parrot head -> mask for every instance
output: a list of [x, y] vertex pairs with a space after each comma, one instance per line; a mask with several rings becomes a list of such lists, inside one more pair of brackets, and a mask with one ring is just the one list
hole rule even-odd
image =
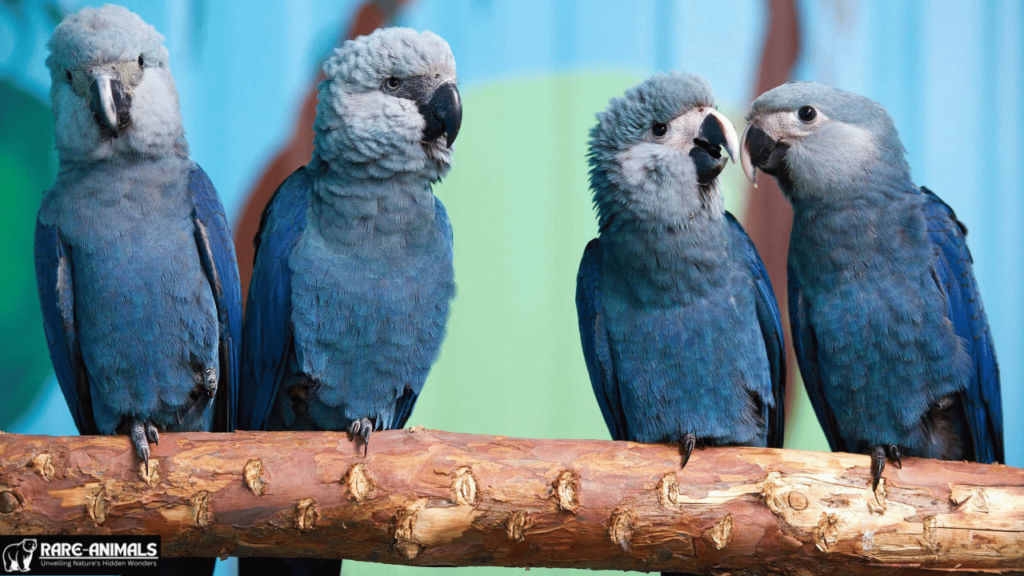
[[65, 18], [56, 28], [49, 42], [50, 54], [46, 61], [52, 80], [50, 93], [55, 120], [57, 148], [63, 160], [97, 160], [120, 154], [159, 156], [171, 148], [187, 156], [176, 89], [168, 64], [168, 51], [163, 45], [164, 37], [139, 17], [122, 6], [106, 5], [97, 9], [87, 7]]
[[758, 169], [777, 178], [785, 194], [796, 200], [855, 195], [871, 190], [869, 179], [878, 178], [909, 177], [909, 168], [905, 159], [905, 153], [892, 119], [879, 104], [865, 97], [817, 83], [802, 82], [782, 85], [763, 94], [753, 104], [740, 146], [741, 163], [748, 178], [756, 184], [756, 173]]
[[641, 219], [684, 221], [698, 211], [722, 215], [722, 196], [714, 184], [729, 158], [736, 158], [738, 139], [732, 123], [715, 108], [712, 87], [703, 77], [684, 73], [659, 73], [627, 91], [622, 97], [612, 99], [607, 109], [598, 115], [598, 124], [591, 130], [589, 144], [590, 180], [602, 227], [613, 215], [628, 212]]
[[317, 155], [338, 171], [380, 179], [401, 173], [426, 175], [432, 182], [440, 179], [450, 167], [452, 147], [460, 129], [462, 117], [461, 97], [456, 85], [455, 59], [447, 43], [436, 34], [404, 28], [383, 28], [344, 43], [324, 65], [326, 79], [319, 85], [315, 145]]

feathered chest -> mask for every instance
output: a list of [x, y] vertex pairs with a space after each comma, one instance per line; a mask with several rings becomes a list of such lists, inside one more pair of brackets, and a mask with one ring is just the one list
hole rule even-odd
[[345, 347], [350, 344], [387, 343], [419, 338], [441, 326], [438, 337], [443, 336], [443, 326], [448, 314], [448, 304], [455, 291], [451, 253], [440, 239], [427, 245], [384, 256], [374, 256], [351, 250], [347, 246], [330, 244], [311, 227], [304, 233], [289, 260], [292, 275], [292, 321], [297, 339], [307, 345], [330, 344]]

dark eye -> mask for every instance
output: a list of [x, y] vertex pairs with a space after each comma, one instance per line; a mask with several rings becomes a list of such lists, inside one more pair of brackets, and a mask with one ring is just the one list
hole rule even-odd
[[401, 84], [401, 80], [396, 77], [390, 77], [385, 81], [385, 85], [388, 90], [393, 91], [397, 90]]
[[65, 76], [68, 83], [72, 83], [73, 82], [73, 78], [72, 74], [69, 70], [65, 70]]
[[144, 67], [144, 59], [142, 54], [140, 54], [138, 58], [138, 64], [140, 68], [143, 67]]
[[661, 123], [655, 123], [652, 127], [651, 132], [654, 137], [659, 138], [663, 137], [667, 133], [668, 129], [667, 124]]
[[814, 120], [817, 114], [815, 109], [811, 106], [807, 105], [800, 108], [798, 112], [798, 116], [802, 122], [808, 123]]

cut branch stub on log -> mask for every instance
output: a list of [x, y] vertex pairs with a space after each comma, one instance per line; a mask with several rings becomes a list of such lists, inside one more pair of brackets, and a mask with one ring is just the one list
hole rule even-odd
[[906, 458], [902, 470], [889, 466], [877, 493], [871, 493], [868, 456], [750, 448], [711, 448], [698, 454], [680, 471], [677, 446], [598, 441], [530, 440], [418, 430], [377, 432], [368, 457], [342, 433], [162, 434], [160, 446], [153, 446], [148, 478], [125, 437], [55, 437], [0, 434], [0, 532], [7, 534], [160, 534], [166, 556], [229, 556], [328, 557], [413, 565], [566, 567], [658, 571], [824, 574], [840, 569], [845, 574], [937, 574], [964, 570], [1017, 575], [1024, 571], [1024, 469]]

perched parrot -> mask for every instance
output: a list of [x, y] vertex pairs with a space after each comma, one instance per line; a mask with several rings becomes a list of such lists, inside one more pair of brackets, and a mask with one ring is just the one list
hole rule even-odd
[[657, 74], [612, 100], [590, 133], [590, 183], [599, 221], [599, 236], [587, 245], [578, 272], [576, 300], [582, 345], [593, 388], [611, 436], [616, 440], [681, 443], [683, 467], [696, 444], [782, 447], [783, 436], [784, 350], [779, 312], [767, 273], [750, 239], [735, 218], [725, 210], [716, 179], [729, 158], [736, 154], [738, 139], [730, 121], [715, 108], [711, 84], [695, 74]]
[[[60, 169], [53, 187], [44, 195], [38, 215], [35, 243], [35, 263], [45, 331], [56, 375], [79, 432], [83, 434], [129, 434], [135, 451], [149, 469], [149, 442], [158, 443], [158, 431], [231, 431], [233, 426], [242, 318], [238, 272], [231, 235], [220, 200], [206, 173], [190, 158], [163, 36], [124, 7], [108, 5], [98, 9], [86, 8], [64, 19], [50, 39], [51, 96]], [[213, 570], [213, 559], [183, 559], [163, 564], [208, 573]]]
[[900, 466], [900, 454], [952, 460], [1003, 461], [1003, 433], [999, 377], [992, 340], [965, 239], [967, 230], [947, 205], [928, 189], [914, 185], [895, 126], [883, 107], [868, 98], [812, 82], [783, 85], [760, 96], [753, 104], [741, 146], [741, 159], [746, 175], [754, 182], [757, 168], [775, 177], [795, 211], [788, 259], [789, 312], [798, 361], [810, 399], [833, 450], [872, 454], [872, 486], [876, 489], [888, 456]]
[[[372, 431], [401, 428], [407, 420], [445, 337], [450, 301], [454, 296], [452, 229], [444, 207], [431, 189], [448, 171], [462, 115], [454, 58], [447, 43], [434, 33], [387, 27], [347, 42], [323, 65], [326, 78], [319, 86], [313, 158], [281, 184], [265, 210], [255, 242], [256, 254], [244, 325], [245, 345], [238, 427], [255, 430], [346, 430], [368, 443]], [[288, 561], [288, 565], [273, 568], [298, 574], [338, 573], [341, 561]], [[268, 559], [243, 563], [243, 570], [267, 569]]]

